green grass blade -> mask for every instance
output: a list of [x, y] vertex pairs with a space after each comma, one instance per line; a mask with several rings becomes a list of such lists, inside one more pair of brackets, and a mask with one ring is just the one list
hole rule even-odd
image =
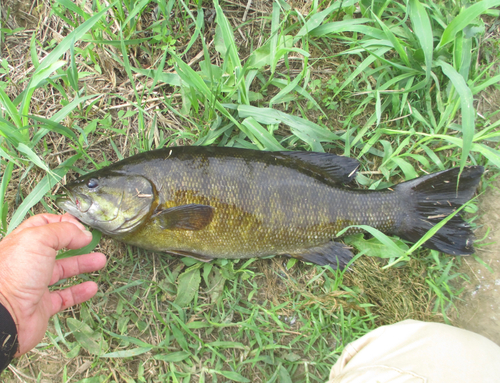
[[396, 50], [403, 62], [407, 67], [411, 67], [409, 60], [404, 48], [403, 47], [399, 40], [389, 28], [372, 12], [372, 15], [384, 32], [387, 38], [392, 44], [395, 50]]
[[261, 125], [252, 117], [248, 117], [241, 123], [250, 130], [253, 136], [260, 144], [264, 150], [281, 151], [286, 149], [282, 146], [281, 146], [274, 136]]
[[[17, 227], [24, 219], [29, 210], [47, 194], [53, 185], [52, 179], [47, 174], [41, 180], [24, 200], [14, 213], [10, 221], [7, 232], [8, 234]], [[51, 171], [57, 176], [61, 178], [67, 173], [69, 169], [81, 155], [75, 155], [65, 161], [57, 168]]]
[[[30, 99], [35, 86], [44, 78], [43, 76], [49, 77], [47, 71], [51, 69], [56, 70], [59, 64], [57, 62], [62, 55], [67, 51], [74, 42], [80, 40], [87, 31], [94, 26], [116, 2], [114, 2], [95, 15], [90, 18], [73, 31], [68, 34], [57, 46], [50, 54], [46, 56], [35, 71], [24, 93], [20, 108], [22, 115], [27, 115], [29, 110], [29, 99]], [[23, 125], [27, 125], [27, 121], [23, 118]], [[66, 63], [62, 61], [63, 65]]]
[[4, 235], [7, 228], [7, 224], [6, 220], [8, 211], [8, 205], [5, 201], [5, 197], [6, 193], [11, 177], [13, 169], [14, 163], [9, 161], [5, 167], [1, 178], [0, 189], [0, 211], [1, 227], [1, 231]]
[[240, 118], [252, 117], [261, 124], [272, 124], [283, 123], [289, 126], [294, 134], [309, 145], [313, 151], [325, 152], [320, 143], [321, 142], [340, 140], [340, 138], [332, 132], [308, 120], [273, 109], [269, 108], [260, 108], [247, 105], [238, 105], [238, 111]]
[[[277, 49], [279, 34], [280, 7], [278, 2], [273, 2], [273, 8], [271, 16], [271, 36], [268, 47], [269, 55], [269, 62], [275, 63], [279, 60], [275, 60], [276, 53]], [[275, 64], [271, 66], [271, 73], [274, 74], [275, 68]], [[266, 56], [261, 55], [262, 58]], [[258, 62], [260, 60], [254, 59]]]
[[215, 8], [217, 17], [216, 19], [217, 23], [221, 30], [223, 40], [226, 47], [228, 55], [234, 67], [242, 67], [239, 57], [233, 33], [232, 28], [224, 13], [219, 4], [219, 0], [215, 0], [214, 3]]
[[6, 138], [8, 142], [14, 146], [16, 146], [23, 141], [24, 143], [28, 142], [26, 138], [17, 127], [12, 124], [8, 121], [0, 117], [0, 134]]
[[374, 53], [376, 55], [370, 55], [359, 64], [356, 69], [335, 92], [333, 97], [335, 97], [347, 86], [353, 82], [355, 78], [367, 69], [377, 58], [376, 56], [382, 56], [391, 49], [385, 47], [377, 49]]
[[447, 44], [453, 41], [457, 33], [462, 30], [474, 20], [489, 9], [500, 5], [500, 0], [482, 0], [466, 8], [463, 8], [459, 15], [452, 20], [443, 33], [440, 41], [435, 50], [439, 50]]
[[433, 54], [433, 30], [426, 10], [418, 0], [409, 0], [409, 14], [413, 29], [419, 41], [421, 47], [424, 54], [426, 70], [426, 81], [430, 81], [430, 74], [432, 66]]
[[462, 127], [463, 143], [460, 164], [462, 170], [465, 165], [471, 148], [475, 130], [475, 110], [473, 104], [473, 98], [471, 89], [469, 88], [464, 79], [451, 65], [441, 60], [437, 60], [436, 64], [442, 68], [443, 72], [450, 80], [458, 93], [460, 97], [462, 118]]
[[12, 120], [12, 122], [17, 126], [15, 127], [20, 128], [23, 126], [21, 118], [17, 109], [5, 92], [0, 87], [0, 104], [7, 113]]

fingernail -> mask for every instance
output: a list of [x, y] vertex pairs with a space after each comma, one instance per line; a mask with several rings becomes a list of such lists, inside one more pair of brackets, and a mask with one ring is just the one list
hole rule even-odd
[[82, 230], [85, 235], [91, 238], [92, 238], [92, 233], [89, 231], [85, 229], [86, 230]]

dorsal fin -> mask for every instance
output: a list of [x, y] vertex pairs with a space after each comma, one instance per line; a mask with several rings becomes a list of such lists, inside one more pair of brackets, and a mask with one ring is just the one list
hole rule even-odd
[[283, 151], [279, 154], [295, 158], [308, 164], [313, 167], [321, 170], [337, 182], [344, 183], [348, 183], [352, 181], [356, 174], [359, 163], [356, 159], [351, 158], [328, 153], [293, 151]]

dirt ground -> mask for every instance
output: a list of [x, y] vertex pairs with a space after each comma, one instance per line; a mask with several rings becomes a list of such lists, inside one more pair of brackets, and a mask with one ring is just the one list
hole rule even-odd
[[476, 233], [476, 238], [480, 239], [490, 230], [483, 242], [490, 245], [478, 247], [477, 256], [489, 267], [486, 267], [472, 257], [466, 257], [461, 271], [467, 273], [470, 278], [470, 283], [466, 283], [462, 297], [464, 301], [458, 304], [458, 317], [453, 324], [483, 335], [500, 345], [500, 208], [500, 180], [496, 179], [480, 198], [479, 211], [482, 215], [478, 225], [483, 225]]

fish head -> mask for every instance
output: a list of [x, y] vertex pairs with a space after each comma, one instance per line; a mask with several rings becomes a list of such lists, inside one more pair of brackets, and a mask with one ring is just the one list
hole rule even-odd
[[108, 235], [117, 236], [131, 232], [142, 224], [152, 213], [157, 203], [157, 193], [152, 183], [145, 177], [138, 175], [126, 175], [113, 173], [101, 174], [93, 172], [66, 185], [67, 194], [57, 199], [55, 204], [89, 226], [97, 229]]

